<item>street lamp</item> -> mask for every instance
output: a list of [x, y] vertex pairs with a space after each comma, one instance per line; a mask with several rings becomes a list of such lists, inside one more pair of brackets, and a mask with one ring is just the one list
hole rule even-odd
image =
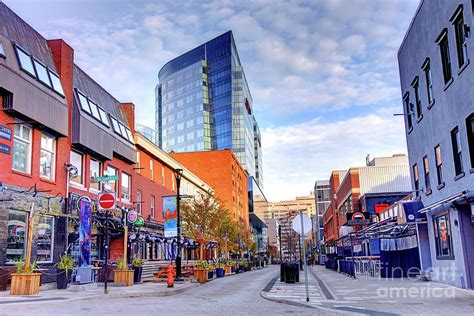
[[176, 199], [177, 207], [176, 205], [177, 217], [177, 244], [176, 267], [176, 275], [175, 280], [178, 281], [182, 281], [184, 280], [182, 276], [181, 265], [181, 234], [182, 236], [180, 217], [180, 186], [181, 178], [183, 173], [183, 169], [174, 169], [175, 179], [176, 177], [177, 191], [177, 195]]

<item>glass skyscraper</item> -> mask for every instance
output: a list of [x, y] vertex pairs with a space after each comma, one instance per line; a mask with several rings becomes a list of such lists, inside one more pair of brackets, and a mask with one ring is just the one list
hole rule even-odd
[[158, 75], [159, 83], [156, 88], [156, 120], [157, 144], [166, 151], [183, 152], [228, 149], [232, 149], [241, 164], [247, 171], [262, 186], [261, 142], [259, 129], [252, 111], [252, 99], [245, 75], [237, 51], [232, 32], [228, 31], [214, 39], [172, 60], [163, 66]]

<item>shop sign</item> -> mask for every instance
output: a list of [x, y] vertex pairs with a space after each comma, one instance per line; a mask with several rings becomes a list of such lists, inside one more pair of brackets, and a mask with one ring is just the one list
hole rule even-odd
[[143, 217], [139, 216], [136, 220], [134, 224], [136, 227], [140, 227], [144, 225], [144, 221]]
[[136, 222], [138, 218], [138, 213], [136, 211], [130, 210], [132, 211], [129, 211], [127, 215], [127, 219], [128, 223], [131, 223], [132, 224]]
[[91, 237], [92, 219], [92, 215], [91, 202], [87, 201], [84, 198], [80, 203], [80, 227], [79, 234], [80, 248], [79, 267], [86, 266], [90, 265], [91, 259]]
[[11, 140], [12, 138], [12, 130], [10, 128], [0, 125], [0, 138], [7, 139], [7, 140]]
[[176, 200], [176, 196], [170, 196], [166, 197], [163, 197], [164, 222], [164, 237], [169, 238], [177, 237], [177, 216], [176, 207], [177, 205]]
[[115, 209], [116, 205], [116, 196], [115, 192], [112, 192], [108, 193], [99, 193], [98, 196], [99, 209], [102, 210], [108, 210]]
[[377, 214], [388, 208], [390, 206], [387, 204], [375, 204], [375, 213]]
[[11, 147], [7, 145], [3, 144], [0, 143], [0, 152], [5, 154], [10, 155], [11, 153]]
[[367, 225], [371, 223], [370, 214], [369, 212], [355, 212], [353, 213], [348, 213], [346, 214], [347, 218], [347, 225], [351, 226], [360, 225]]

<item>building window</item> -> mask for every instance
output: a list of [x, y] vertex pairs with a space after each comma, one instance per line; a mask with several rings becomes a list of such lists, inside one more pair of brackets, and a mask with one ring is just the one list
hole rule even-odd
[[25, 250], [26, 242], [26, 232], [28, 225], [27, 221], [28, 221], [27, 213], [22, 211], [13, 210], [9, 210], [8, 214], [7, 231], [7, 238], [6, 261], [8, 263], [14, 263], [18, 261], [23, 260]]
[[412, 120], [412, 116], [411, 106], [409, 98], [409, 93], [407, 92], [404, 97], [405, 113], [407, 120], [408, 131], [409, 130], [411, 130], [413, 126]]
[[33, 59], [34, 64], [36, 71], [38, 80], [50, 88], [51, 88], [51, 83], [49, 78], [48, 73], [46, 66], [41, 63], [35, 59]]
[[14, 124], [14, 137], [13, 150], [12, 165], [12, 169], [22, 172], [26, 173], [30, 173], [31, 169], [31, 145], [32, 129], [26, 125], [20, 124]]
[[454, 161], [455, 167], [455, 172], [456, 176], [462, 174], [464, 170], [463, 171], [462, 154], [460, 138], [460, 135], [458, 127], [456, 127], [451, 131], [451, 135], [453, 154]]
[[171, 177], [172, 179], [172, 189], [174, 192], [175, 188], [175, 180], [173, 176]]
[[141, 191], [137, 191], [136, 202], [137, 207], [136, 207], [137, 209], [137, 211], [140, 215], [142, 212], [142, 195]]
[[140, 152], [138, 151], [136, 152], [137, 160], [137, 172], [140, 173], [141, 173], [141, 169], [140, 156]]
[[92, 113], [86, 96], [79, 92], [77, 92], [78, 97], [81, 109], [89, 114], [91, 114]]
[[153, 160], [150, 159], [149, 165], [150, 169], [150, 176], [151, 180], [154, 180], [154, 173], [153, 164]]
[[64, 93], [60, 79], [58, 75], [49, 70], [49, 74], [51, 81], [53, 90], [62, 96], [64, 96]]
[[19, 62], [20, 68], [21, 69], [29, 74], [33, 76], [35, 76], [35, 72], [32, 60], [29, 54], [17, 46], [15, 46]]
[[150, 205], [151, 217], [154, 218], [155, 216], [155, 198], [152, 194], [151, 199]]
[[40, 177], [50, 180], [54, 180], [55, 176], [55, 160], [56, 140], [55, 138], [43, 133], [41, 136], [41, 141], [40, 164]]
[[467, 135], [469, 147], [470, 154], [471, 168], [474, 168], [474, 114], [473, 112], [466, 120]]
[[434, 218], [434, 228], [437, 259], [454, 259], [453, 249], [451, 237], [450, 220], [449, 216], [447, 213], [440, 216]]
[[[113, 181], [111, 181], [106, 183], [107, 186], [109, 191], [113, 192], [117, 192], [117, 180]], [[108, 176], [117, 176], [118, 174], [118, 170], [115, 168], [111, 166], [107, 166], [106, 172]]]
[[456, 42], [456, 46], [458, 61], [458, 67], [461, 68], [466, 64], [468, 60], [467, 51], [467, 46], [465, 28], [464, 20], [463, 15], [463, 9], [462, 4], [456, 11], [451, 20], [454, 26]]
[[419, 79], [417, 76], [412, 83], [412, 86], [414, 90], [415, 98], [415, 105], [417, 113], [417, 116], [418, 120], [422, 118], [422, 107], [420, 98], [419, 87]]
[[6, 57], [3, 45], [3, 44], [0, 40], [0, 57], [6, 58], [4, 57]]
[[121, 179], [121, 199], [126, 201], [128, 202], [130, 201], [131, 183], [130, 184], [131, 179], [130, 175], [124, 172], [122, 172]]
[[99, 191], [100, 189], [100, 183], [95, 180], [96, 177], [100, 177], [101, 175], [101, 162], [97, 160], [93, 159], [91, 159], [90, 162], [90, 188]]
[[50, 216], [40, 216], [38, 222], [35, 226], [34, 236], [37, 252], [36, 260], [40, 263], [49, 263], [53, 261], [54, 230], [54, 217]]
[[162, 169], [162, 186], [165, 186], [165, 170], [163, 166]]
[[430, 176], [429, 167], [429, 161], [427, 156], [426, 155], [423, 159], [424, 172], [425, 184], [425, 193], [427, 193], [431, 192]]
[[440, 36], [437, 42], [438, 42], [440, 48], [440, 52], [443, 70], [443, 74], [444, 80], [445, 85], [449, 83], [449, 82], [452, 78], [452, 73], [450, 56], [447, 30], [445, 29]]
[[425, 74], [426, 87], [427, 91], [427, 97], [428, 103], [429, 105], [433, 104], [434, 100], [433, 95], [433, 86], [431, 73], [430, 60], [428, 57], [425, 61], [425, 62], [422, 67], [423, 70]]
[[439, 145], [435, 147], [435, 153], [436, 165], [437, 173], [438, 185], [440, 185], [444, 184], [442, 166], [442, 159], [440, 147]]
[[79, 184], [83, 185], [83, 173], [84, 159], [84, 155], [74, 151], [71, 151], [70, 156], [70, 162], [73, 166], [77, 168], [77, 176], [73, 177], [70, 178], [70, 181]]
[[416, 163], [413, 167], [414, 184], [415, 190], [415, 195], [418, 196], [419, 196], [419, 173], [417, 164]]

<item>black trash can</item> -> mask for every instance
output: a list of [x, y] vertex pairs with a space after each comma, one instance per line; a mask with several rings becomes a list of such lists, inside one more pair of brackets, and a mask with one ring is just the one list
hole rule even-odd
[[282, 262], [280, 265], [280, 280], [281, 282], [285, 282], [285, 265], [287, 264]]
[[285, 266], [285, 282], [288, 283], [293, 283], [297, 282], [296, 274], [295, 271], [298, 271], [298, 265], [299, 264], [291, 262], [293, 263], [287, 263]]

